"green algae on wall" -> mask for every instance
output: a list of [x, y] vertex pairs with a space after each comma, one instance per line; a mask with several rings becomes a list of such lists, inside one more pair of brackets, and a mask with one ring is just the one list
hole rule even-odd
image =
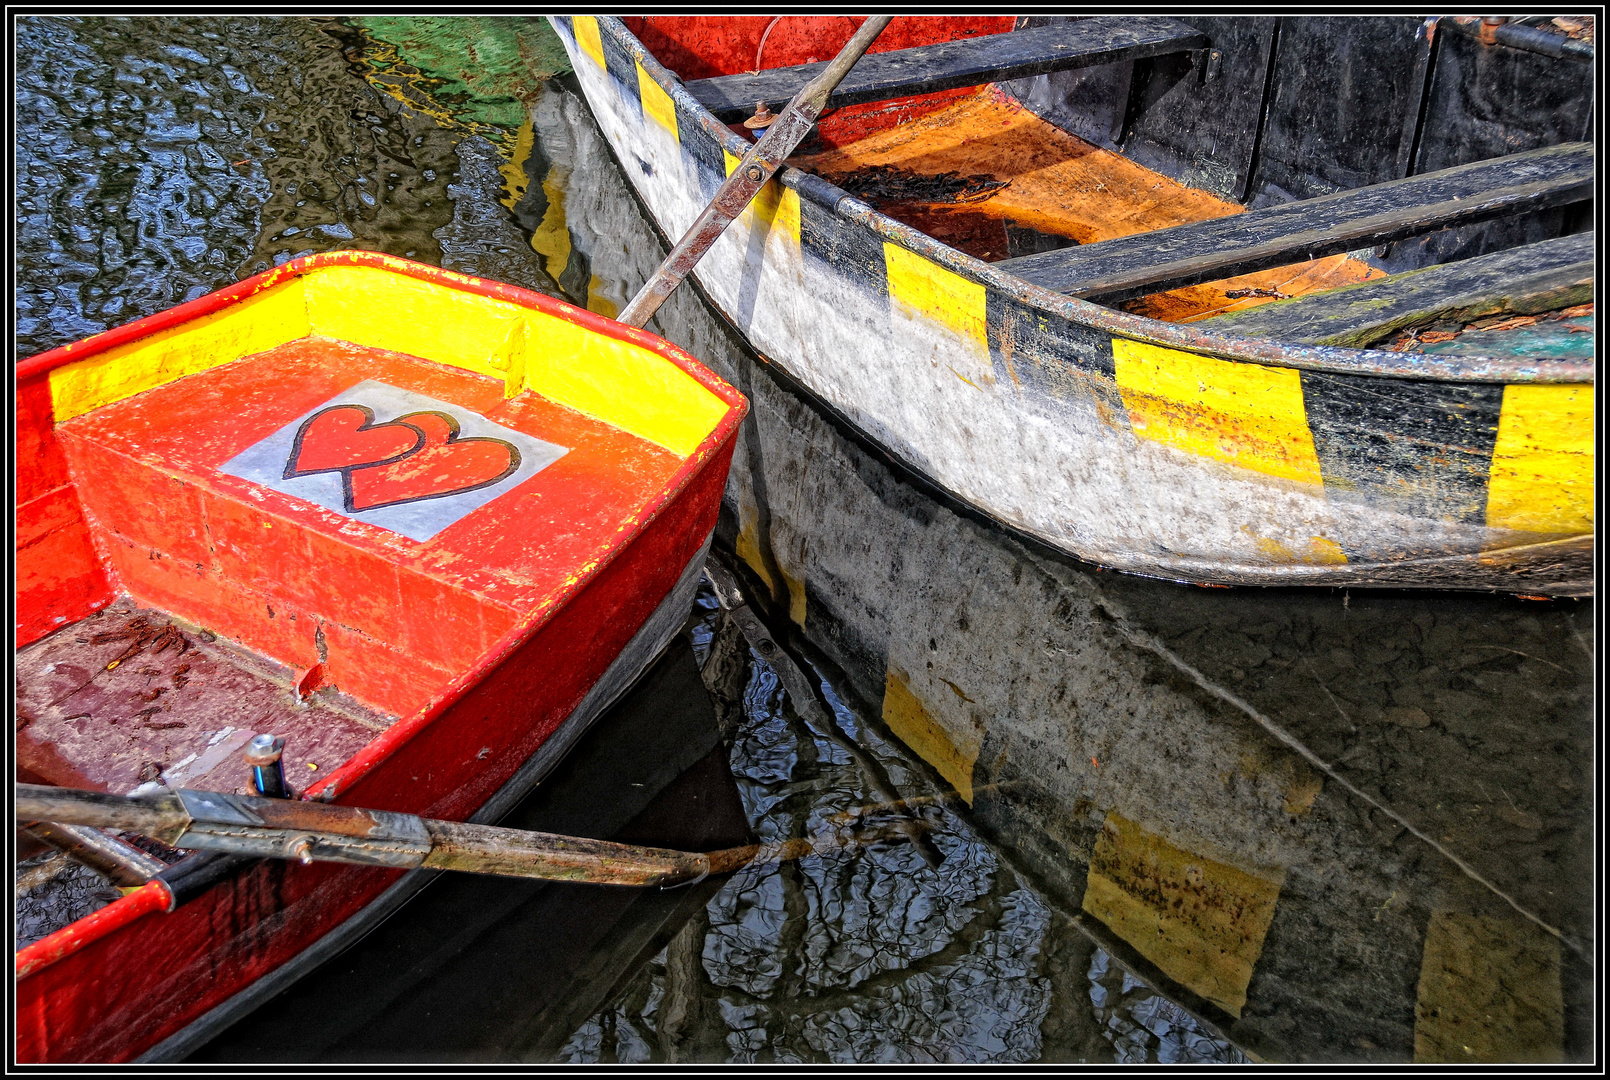
[[[434, 83], [428, 96], [451, 111], [454, 120], [513, 131], [527, 121], [527, 102], [544, 80], [571, 70], [559, 40], [544, 18], [501, 16], [363, 16], [350, 20], [375, 40], [396, 50], [396, 61], [416, 69]], [[372, 58], [380, 67], [389, 59], [383, 55]]]

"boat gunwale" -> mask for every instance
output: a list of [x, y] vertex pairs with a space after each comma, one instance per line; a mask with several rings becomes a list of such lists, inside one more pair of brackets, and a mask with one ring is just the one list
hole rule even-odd
[[665, 339], [639, 328], [631, 327], [562, 300], [492, 279], [477, 277], [388, 254], [360, 249], [349, 249], [305, 255], [213, 291], [195, 299], [20, 360], [14, 365], [14, 381], [23, 382], [55, 369], [143, 339], [207, 315], [214, 314], [255, 295], [318, 270], [341, 266], [354, 266], [385, 270], [421, 281], [530, 308], [600, 334], [653, 351], [688, 374], [731, 406], [730, 396], [720, 390], [725, 384], [689, 353]]
[[[1037, 310], [1075, 324], [1165, 348], [1181, 349], [1230, 361], [1326, 373], [1417, 381], [1506, 384], [1595, 384], [1596, 361], [1449, 356], [1304, 344], [1235, 335], [1136, 315], [1051, 291], [960, 251], [881, 212], [819, 176], [786, 165], [777, 173], [780, 182], [810, 201], [886, 240]], [[607, 30], [678, 107], [698, 120], [726, 151], [742, 159], [755, 145], [734, 133], [688, 91], [680, 77], [658, 60], [617, 17], [595, 16], [599, 28]]]

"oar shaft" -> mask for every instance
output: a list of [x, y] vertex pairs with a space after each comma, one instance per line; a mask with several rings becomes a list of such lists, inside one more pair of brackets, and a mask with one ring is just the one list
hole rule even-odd
[[74, 860], [103, 874], [117, 886], [132, 887], [141, 885], [167, 868], [163, 861], [105, 831], [90, 826], [34, 821], [24, 826], [26, 831]]
[[431, 850], [422, 863], [425, 867], [496, 875], [624, 885], [663, 885], [702, 878], [710, 873], [710, 860], [703, 854], [522, 831], [475, 824], [429, 820], [425, 822], [432, 840]]
[[18, 784], [15, 804], [19, 819], [121, 829], [159, 837], [178, 847], [248, 856], [411, 868], [424, 867], [515, 877], [626, 885], [664, 885], [701, 878], [710, 872], [710, 860], [703, 854], [450, 821], [297, 800], [271, 799], [183, 789], [172, 794], [136, 798], [46, 786]]
[[643, 327], [735, 218], [739, 216], [808, 133], [830, 95], [891, 20], [888, 15], [868, 18], [826, 69], [805, 85], [794, 97], [745, 156], [649, 281], [641, 288], [618, 317], [618, 321], [636, 327]]

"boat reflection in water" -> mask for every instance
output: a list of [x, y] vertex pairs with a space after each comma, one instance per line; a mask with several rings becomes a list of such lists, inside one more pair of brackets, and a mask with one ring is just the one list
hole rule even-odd
[[[1080, 934], [1251, 1054], [1274, 1060], [1561, 1060], [1587, 1046], [1592, 938], [1592, 602], [1435, 593], [1201, 589], [1093, 570], [1004, 534], [906, 475], [772, 366], [758, 360], [692, 290], [679, 291], [650, 325], [707, 362], [751, 399], [716, 539], [738, 554], [755, 593], [825, 678], [822, 691], [859, 743], [882, 737], [928, 762], [927, 778], [957, 792], [968, 819], [1038, 891], [991, 886], [999, 912], [968, 931], [1031, 936], [1039, 955], [1015, 954], [1047, 985], [1046, 1011], [1027, 1057], [1084, 1056], [1074, 1029], [1096, 1022], [1087, 951], [1072, 982], [1053, 945], [1055, 918], [1030, 914], [1037, 903], [1068, 914]], [[729, 1054], [867, 1059], [882, 1045], [906, 1060], [1015, 1057], [1008, 1037], [993, 1051], [958, 1036], [923, 1046], [908, 1018], [953, 1016], [877, 967], [906, 970], [912, 953], [839, 920], [843, 897], [801, 868], [752, 895], [776, 968], [730, 969], [744, 935], [713, 933], [704, 955], [711, 980], [743, 992], [722, 1002]], [[658, 259], [648, 225], [579, 104], [557, 85], [535, 109], [542, 145], [570, 150], [568, 206], [588, 205], [568, 227], [631, 291]], [[856, 1008], [807, 1009], [802, 1001], [860, 987]], [[604, 1014], [575, 1052], [600, 1044]], [[996, 1031], [1017, 1030], [1002, 1011]]]

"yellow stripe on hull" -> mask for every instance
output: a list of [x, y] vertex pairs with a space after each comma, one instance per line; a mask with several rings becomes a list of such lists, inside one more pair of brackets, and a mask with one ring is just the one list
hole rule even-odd
[[678, 125], [675, 107], [670, 97], [647, 73], [640, 64], [635, 64], [637, 73], [639, 92], [644, 114], [657, 122], [675, 138], [679, 138]]
[[1322, 474], [1304, 404], [1298, 371], [1222, 360], [1123, 339], [1113, 339], [1115, 378], [1136, 435], [1200, 455], [1297, 483], [1322, 485]]
[[1498, 433], [1489, 474], [1486, 522], [1490, 527], [1554, 534], [1591, 532], [1594, 527], [1595, 466], [1594, 455], [1595, 401], [1592, 385], [1512, 385], [1505, 388]]
[[[886, 241], [884, 250], [889, 296], [909, 312], [936, 322], [953, 332], [987, 368], [989, 360], [986, 314], [986, 288], [981, 284], [970, 281], [919, 255]], [[969, 374], [977, 378], [981, 373], [976, 370]]]
[[595, 17], [578, 16], [573, 19], [573, 28], [576, 41], [579, 47], [601, 67], [607, 66], [599, 28]]

